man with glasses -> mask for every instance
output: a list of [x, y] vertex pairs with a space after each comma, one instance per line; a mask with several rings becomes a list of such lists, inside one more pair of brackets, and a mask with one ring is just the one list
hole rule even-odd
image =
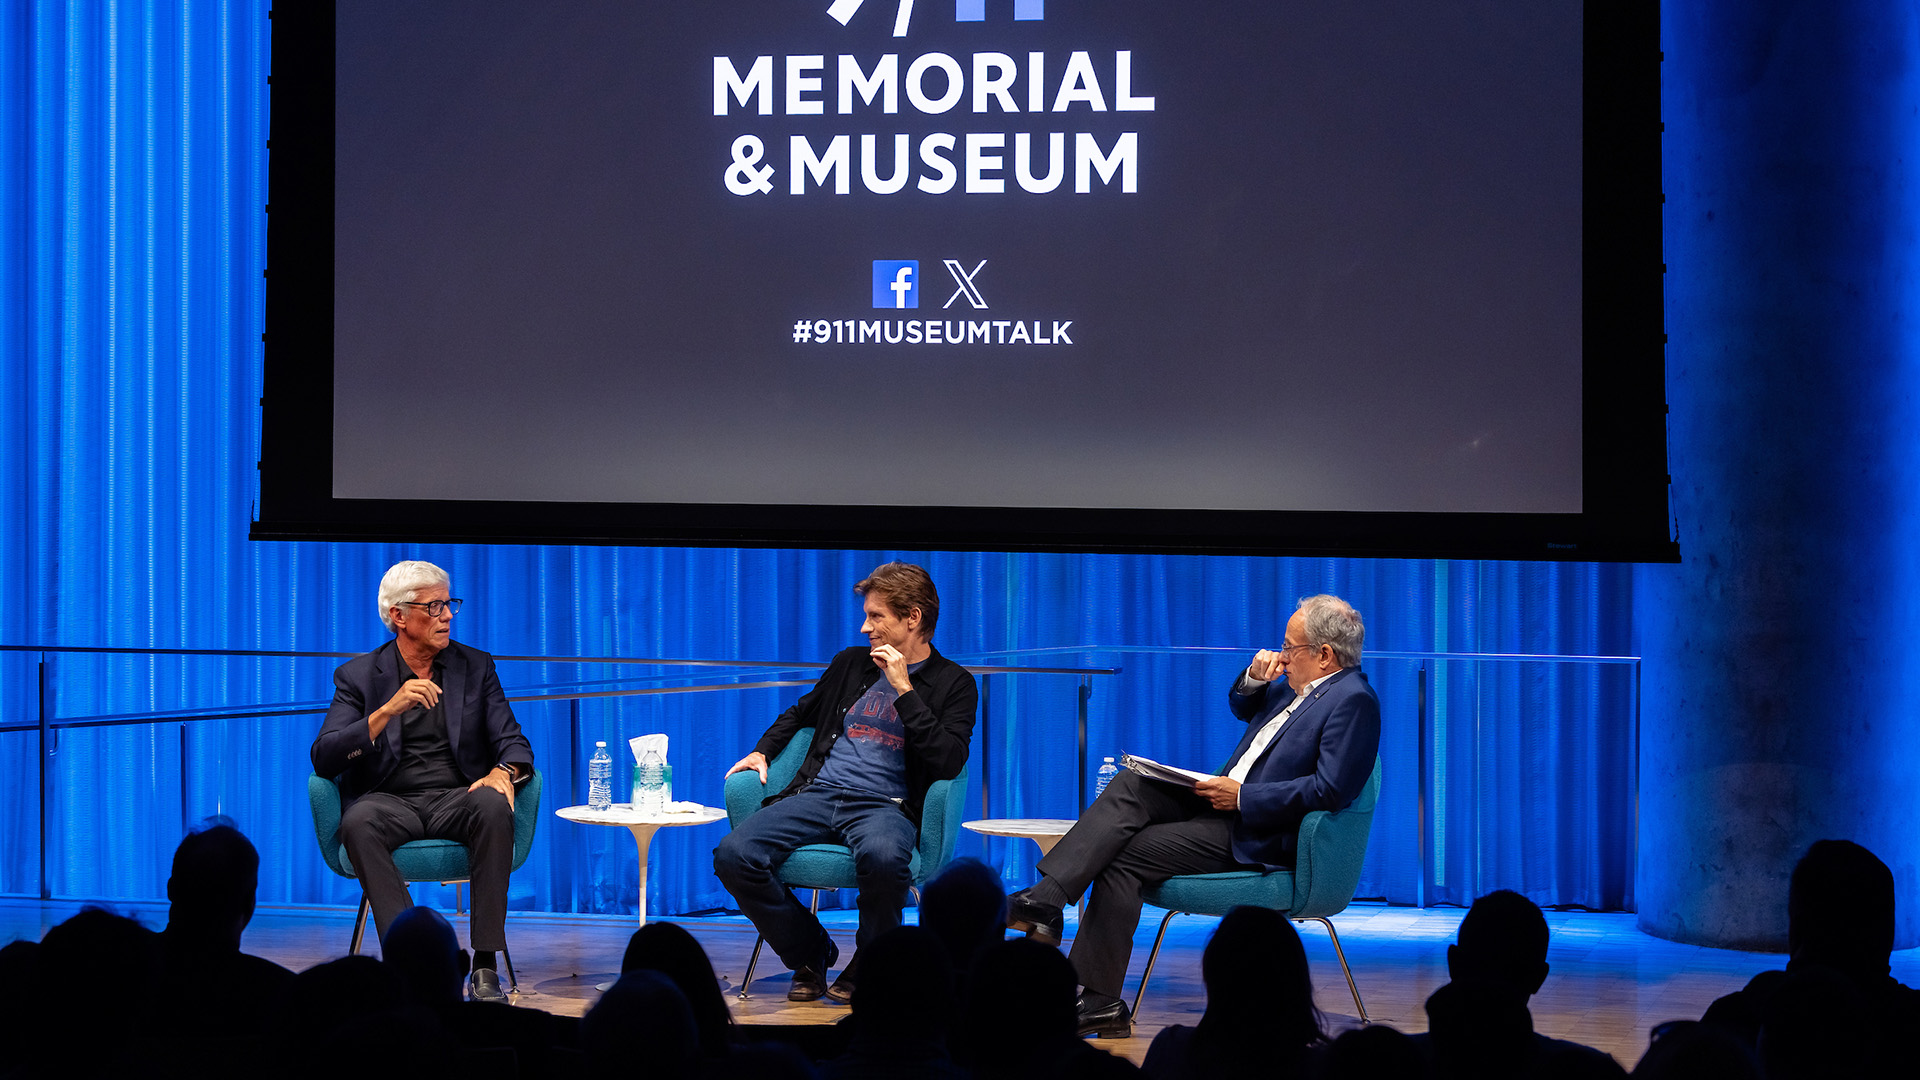
[[451, 597], [448, 573], [429, 562], [402, 561], [385, 572], [378, 594], [379, 618], [395, 633], [393, 640], [336, 668], [334, 698], [310, 753], [315, 774], [336, 779], [342, 798], [341, 839], [366, 892], [382, 941], [393, 919], [413, 904], [390, 853], [404, 843], [426, 839], [454, 840], [469, 848], [471, 875], [473, 961], [468, 992], [476, 1000], [503, 1000], [494, 955], [505, 947], [505, 913], [512, 852], [514, 790], [533, 776], [533, 756], [501, 688], [491, 655], [450, 640], [451, 621], [463, 601]]
[[1041, 881], [1009, 898], [1008, 925], [1050, 945], [1061, 942], [1063, 908], [1091, 886], [1090, 900], [1069, 954], [1080, 980], [1079, 1032], [1107, 1038], [1131, 1037], [1131, 1015], [1120, 994], [1142, 905], [1141, 889], [1176, 875], [1292, 867], [1299, 825], [1308, 811], [1345, 809], [1360, 793], [1373, 770], [1380, 736], [1379, 701], [1359, 668], [1364, 629], [1360, 614], [1338, 597], [1321, 595], [1303, 598], [1289, 620], [1280, 650], [1260, 650], [1229, 690], [1229, 708], [1248, 726], [1225, 769], [1189, 788], [1122, 771], [1038, 865]]

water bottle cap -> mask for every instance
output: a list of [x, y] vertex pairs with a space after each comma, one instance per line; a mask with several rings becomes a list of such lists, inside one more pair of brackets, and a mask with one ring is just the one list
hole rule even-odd
[[596, 747], [604, 748], [607, 745], [605, 741], [596, 741]]
[[1109, 763], [1113, 762], [1116, 758], [1109, 756], [1103, 759], [1104, 761]]

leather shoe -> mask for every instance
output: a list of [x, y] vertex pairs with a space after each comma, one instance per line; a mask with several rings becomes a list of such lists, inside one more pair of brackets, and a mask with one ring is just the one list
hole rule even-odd
[[1007, 923], [1010, 929], [1024, 931], [1029, 938], [1046, 945], [1058, 946], [1062, 943], [1064, 922], [1063, 909], [1057, 906], [1040, 903], [1030, 898], [1030, 890], [1022, 890], [1009, 897]]
[[468, 981], [467, 996], [470, 1001], [504, 1003], [508, 1000], [506, 993], [501, 988], [497, 972], [490, 968], [478, 968], [473, 970]]
[[860, 955], [857, 950], [853, 957], [825, 992], [827, 999], [839, 1004], [850, 1004], [854, 992]]
[[811, 1002], [823, 996], [827, 992], [826, 974], [838, 957], [838, 947], [829, 939], [818, 963], [805, 965], [795, 970], [787, 997], [791, 1002]]
[[1132, 1037], [1132, 1020], [1129, 1007], [1123, 999], [1117, 999], [1109, 1004], [1095, 1008], [1088, 1008], [1083, 996], [1077, 1003], [1077, 1036], [1093, 1035], [1099, 1038], [1114, 1038], [1123, 1039]]

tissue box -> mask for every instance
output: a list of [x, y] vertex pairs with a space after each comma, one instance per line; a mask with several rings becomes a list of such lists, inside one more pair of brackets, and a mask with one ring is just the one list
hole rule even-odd
[[[663, 764], [664, 793], [663, 804], [670, 804], [674, 801], [673, 796], [673, 770], [671, 764]], [[637, 807], [641, 804], [640, 785], [640, 766], [636, 764], [633, 768], [631, 791], [631, 805]]]

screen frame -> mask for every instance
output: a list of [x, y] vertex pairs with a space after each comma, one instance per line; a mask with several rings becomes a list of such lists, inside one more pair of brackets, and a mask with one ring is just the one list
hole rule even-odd
[[1171, 553], [1666, 562], [1680, 559], [1669, 511], [1665, 393], [1658, 8], [1654, 0], [1585, 5], [1582, 354], [1583, 510], [1579, 514], [1357, 512], [911, 506], [528, 502], [338, 499], [332, 496], [333, 402], [334, 4], [280, 5], [273, 10], [265, 349], [259, 504], [248, 535], [257, 540], [635, 545], [872, 549]]

